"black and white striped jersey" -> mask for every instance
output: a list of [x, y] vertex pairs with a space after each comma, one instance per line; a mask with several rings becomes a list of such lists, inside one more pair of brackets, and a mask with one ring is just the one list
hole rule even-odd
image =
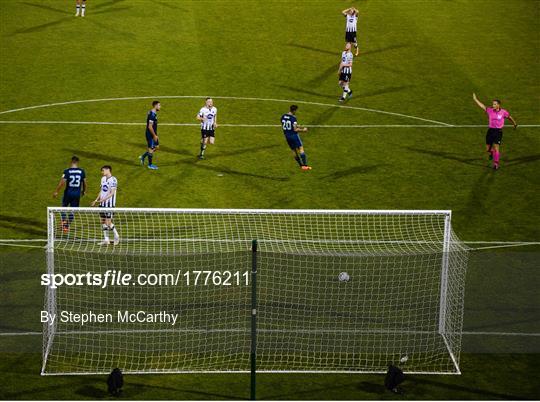
[[112, 176], [109, 177], [103, 176], [101, 180], [101, 188], [100, 199], [106, 198], [109, 195], [113, 188], [115, 189], [114, 195], [110, 198], [105, 201], [100, 203], [100, 207], [116, 207], [116, 197], [117, 193], [116, 191], [117, 185], [117, 181], [116, 177]]
[[356, 15], [351, 15], [347, 14], [346, 16], [345, 14], [346, 20], [346, 32], [357, 32], [357, 24], [358, 16]]
[[209, 108], [205, 106], [204, 107], [200, 109], [199, 116], [203, 118], [203, 120], [201, 123], [201, 129], [204, 130], [212, 130], [214, 129], [214, 125], [216, 118], [217, 113], [217, 109], [218, 108], [214, 107]]
[[342, 68], [341, 72], [345, 74], [352, 74], [352, 69], [353, 55], [351, 51], [343, 51], [341, 60], [343, 64], [351, 64], [351, 66], [349, 67], [342, 67]]

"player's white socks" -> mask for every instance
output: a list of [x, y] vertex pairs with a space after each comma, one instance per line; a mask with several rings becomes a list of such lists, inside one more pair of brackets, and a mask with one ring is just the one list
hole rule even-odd
[[108, 242], [109, 240], [109, 233], [108, 235], [109, 228], [106, 224], [102, 224], [102, 229], [104, 237], [105, 242]]
[[119, 234], [117, 230], [114, 225], [111, 225], [109, 229], [113, 231], [114, 237], [114, 239], [118, 239], [119, 238]]
[[76, 15], [74, 16], [79, 16], [80, 12], [80, 6], [78, 3], [76, 6]]
[[345, 86], [342, 88], [344, 89], [342, 97], [345, 98], [346, 98], [349, 92], [348, 88], [349, 87]]
[[86, 7], [85, 4], [82, 4], [81, 9], [81, 16], [84, 17], [85, 15], [85, 11]]

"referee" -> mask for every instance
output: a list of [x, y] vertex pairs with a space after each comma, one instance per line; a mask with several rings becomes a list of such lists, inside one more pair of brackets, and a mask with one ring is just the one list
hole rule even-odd
[[501, 108], [501, 101], [495, 98], [492, 102], [492, 107], [486, 107], [483, 103], [478, 100], [475, 93], [473, 93], [473, 99], [479, 107], [485, 111], [489, 119], [489, 127], [486, 136], [486, 150], [489, 155], [489, 159], [493, 161], [493, 169], [498, 170], [499, 168], [500, 150], [503, 134], [503, 130], [505, 119], [509, 119], [512, 123], [515, 130], [517, 127], [517, 123], [509, 113], [507, 110]]

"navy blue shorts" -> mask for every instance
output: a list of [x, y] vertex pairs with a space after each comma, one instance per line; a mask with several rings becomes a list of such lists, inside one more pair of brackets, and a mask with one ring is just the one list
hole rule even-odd
[[80, 199], [80, 195], [73, 195], [65, 192], [62, 201], [62, 207], [79, 207]]
[[147, 134], [146, 136], [147, 144], [148, 148], [153, 149], [155, 149], [158, 145], [159, 147], [159, 141], [155, 141], [152, 135], [151, 134]]
[[286, 136], [286, 140], [291, 150], [294, 150], [303, 146], [303, 144], [298, 134], [293, 134], [295, 135]]

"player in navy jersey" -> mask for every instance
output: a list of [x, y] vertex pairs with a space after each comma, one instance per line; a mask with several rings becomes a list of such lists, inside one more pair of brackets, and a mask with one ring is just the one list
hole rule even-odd
[[147, 150], [144, 154], [139, 157], [141, 165], [145, 165], [144, 164], [146, 157], [148, 157], [148, 168], [153, 170], [157, 170], [158, 168], [153, 162], [153, 158], [154, 154], [159, 148], [159, 139], [157, 134], [157, 130], [158, 122], [157, 114], [160, 110], [161, 106], [159, 100], [152, 101], [152, 109], [148, 112], [147, 116], [146, 125], [146, 132]]
[[296, 105], [291, 105], [289, 113], [282, 115], [281, 120], [282, 128], [287, 142], [290, 148], [294, 153], [294, 157], [302, 170], [309, 170], [313, 169], [307, 164], [307, 157], [304, 151], [303, 144], [298, 133], [299, 132], [306, 132], [308, 131], [307, 127], [302, 127], [297, 124], [297, 120], [295, 114], [298, 108]]
[[[79, 159], [76, 155], [71, 158], [71, 164], [69, 168], [64, 170], [63, 174], [53, 194], [53, 198], [57, 197], [60, 190], [65, 186], [62, 202], [62, 207], [79, 207], [80, 199], [81, 196], [85, 195], [87, 186], [86, 178], [84, 169], [79, 167]], [[66, 234], [69, 230], [69, 226], [74, 217], [71, 212], [66, 220], [66, 215], [62, 212], [62, 228]]]

